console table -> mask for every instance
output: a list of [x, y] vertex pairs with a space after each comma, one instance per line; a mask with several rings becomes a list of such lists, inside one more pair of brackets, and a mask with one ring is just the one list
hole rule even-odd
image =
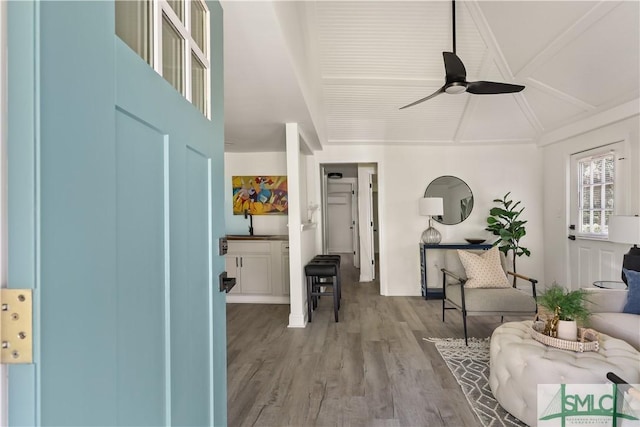
[[492, 248], [492, 244], [447, 243], [437, 244], [428, 244], [420, 243], [421, 280], [421, 288], [422, 296], [426, 299], [442, 299], [444, 295], [442, 287], [427, 288], [427, 250], [447, 250], [452, 249], [475, 250], [487, 250]]

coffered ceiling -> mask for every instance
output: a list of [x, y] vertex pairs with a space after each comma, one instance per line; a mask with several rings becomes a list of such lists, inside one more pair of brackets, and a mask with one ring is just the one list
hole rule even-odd
[[457, 54], [465, 64], [468, 81], [487, 80], [526, 85], [525, 91], [515, 94], [492, 95], [444, 94], [409, 109], [398, 108], [438, 90], [444, 83], [443, 51], [452, 50], [451, 2], [445, 1], [339, 1], [223, 2], [225, 13], [225, 135], [227, 151], [263, 151], [284, 150], [284, 122], [299, 122], [308, 145], [315, 150], [329, 144], [429, 144], [536, 143], [546, 133], [640, 98], [640, 3], [636, 1], [460, 1], [456, 3]]

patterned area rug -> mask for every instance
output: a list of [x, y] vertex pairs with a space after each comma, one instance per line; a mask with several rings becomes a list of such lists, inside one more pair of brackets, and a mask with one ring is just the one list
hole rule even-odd
[[503, 409], [493, 396], [489, 386], [489, 339], [469, 338], [469, 345], [465, 346], [464, 339], [423, 338], [424, 340], [435, 343], [437, 349], [456, 379], [470, 404], [484, 427], [515, 426], [527, 426]]

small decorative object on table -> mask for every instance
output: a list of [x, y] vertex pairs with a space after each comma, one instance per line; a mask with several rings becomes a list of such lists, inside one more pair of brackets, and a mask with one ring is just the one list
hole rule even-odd
[[[537, 298], [538, 304], [550, 313], [554, 313], [553, 318], [546, 329], [551, 336], [570, 341], [576, 341], [577, 337], [577, 320], [584, 321], [590, 314], [585, 305], [587, 301], [585, 291], [581, 289], [574, 291], [567, 291], [555, 283]], [[542, 319], [549, 321], [548, 316], [547, 319]]]
[[628, 288], [626, 283], [622, 281], [596, 281], [592, 283], [594, 287], [605, 289], [626, 289]]
[[485, 242], [486, 240], [487, 239], [477, 238], [464, 238], [464, 240], [468, 242], [470, 244], [481, 244]]

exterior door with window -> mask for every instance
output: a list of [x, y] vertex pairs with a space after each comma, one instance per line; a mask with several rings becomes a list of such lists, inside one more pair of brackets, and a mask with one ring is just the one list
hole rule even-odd
[[630, 197], [625, 197], [627, 193], [626, 147], [623, 141], [574, 154], [570, 158], [570, 193], [569, 209], [570, 227], [569, 231], [570, 284], [574, 290], [589, 285], [598, 280], [620, 280], [622, 257], [619, 248], [608, 241], [608, 224], [610, 215], [624, 213], [627, 208], [626, 204]]
[[[218, 291], [217, 276], [225, 267], [212, 242], [224, 234], [223, 192], [219, 185], [223, 180], [222, 61], [222, 11], [217, 3], [207, 2], [211, 33], [201, 50], [211, 49], [211, 80], [191, 59], [202, 60], [178, 23], [161, 19], [161, 27], [147, 19], [147, 30], [156, 33], [153, 46], [144, 45], [154, 60], [145, 61], [116, 35], [115, 3], [106, 1], [62, 2], [8, 2], [9, 132], [8, 137], [9, 287], [34, 289], [34, 364], [10, 366], [9, 372], [9, 425], [156, 425], [226, 425], [226, 375], [225, 296]], [[120, 2], [140, 6], [140, 16], [164, 2]], [[184, 7], [182, 23], [197, 22], [198, 11]], [[162, 76], [150, 67], [160, 58]], [[195, 96], [198, 87], [211, 88]], [[167, 40], [161, 49], [156, 41]]]

